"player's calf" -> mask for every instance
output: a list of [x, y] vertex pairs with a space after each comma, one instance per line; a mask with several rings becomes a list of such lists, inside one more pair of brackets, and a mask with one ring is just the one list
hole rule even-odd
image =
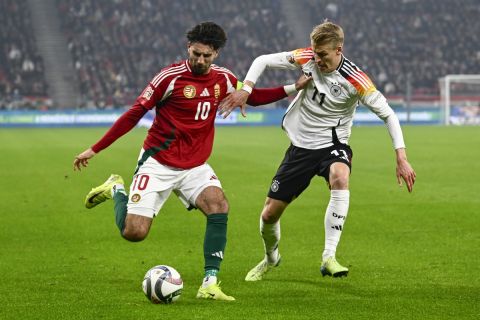
[[127, 214], [125, 221], [125, 226], [121, 233], [123, 238], [132, 242], [136, 242], [144, 240], [147, 236], [152, 222], [152, 218], [134, 214]]

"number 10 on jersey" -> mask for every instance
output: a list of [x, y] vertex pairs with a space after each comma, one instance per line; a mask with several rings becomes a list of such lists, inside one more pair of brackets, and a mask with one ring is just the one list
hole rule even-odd
[[211, 106], [210, 102], [206, 101], [204, 102], [199, 102], [197, 106], [197, 111], [195, 116], [195, 120], [199, 120], [199, 117], [201, 120], [205, 120], [209, 117], [208, 116]]

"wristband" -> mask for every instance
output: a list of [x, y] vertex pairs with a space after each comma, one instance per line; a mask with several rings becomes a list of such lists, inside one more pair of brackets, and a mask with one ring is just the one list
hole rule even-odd
[[289, 84], [291, 85], [286, 85], [285, 84], [284, 89], [287, 95], [291, 95], [298, 92], [298, 91], [295, 86], [295, 84]]
[[251, 94], [253, 90], [254, 89], [250, 86], [246, 84], [243, 84], [242, 88], [240, 89], [245, 91], [249, 94]]

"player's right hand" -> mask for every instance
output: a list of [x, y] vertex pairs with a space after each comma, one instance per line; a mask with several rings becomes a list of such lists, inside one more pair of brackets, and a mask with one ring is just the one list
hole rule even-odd
[[407, 187], [408, 192], [412, 192], [413, 191], [413, 187], [416, 179], [416, 173], [408, 162], [408, 161], [405, 160], [397, 164], [396, 175], [399, 186], [403, 186], [402, 179], [404, 180]]
[[310, 74], [308, 75], [302, 74], [297, 80], [295, 84], [295, 88], [298, 92], [299, 91], [305, 88], [312, 79], [312, 75]]
[[74, 171], [77, 171], [75, 170], [81, 171], [81, 167], [87, 167], [88, 165], [88, 160], [92, 158], [95, 154], [95, 153], [90, 147], [83, 152], [76, 156], [74, 160], [73, 167]]
[[243, 90], [239, 90], [233, 92], [222, 100], [219, 106], [219, 114], [225, 119], [237, 106], [240, 107], [242, 116], [246, 118], [246, 103], [249, 97], [249, 93]]

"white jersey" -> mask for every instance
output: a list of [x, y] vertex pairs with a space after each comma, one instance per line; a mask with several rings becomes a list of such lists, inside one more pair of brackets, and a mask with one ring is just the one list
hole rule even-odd
[[312, 75], [312, 80], [305, 89], [301, 90], [287, 109], [282, 125], [293, 145], [308, 149], [319, 149], [333, 145], [333, 127], [340, 142], [347, 144], [351, 133], [351, 128], [356, 108], [360, 102], [367, 107], [386, 123], [393, 141], [394, 148], [405, 148], [403, 137], [398, 119], [384, 97], [382, 93], [377, 90], [369, 77], [354, 64], [342, 56], [341, 61], [337, 69], [330, 73], [321, 73], [313, 58], [313, 52], [311, 48], [303, 48], [292, 51], [266, 55], [258, 57], [253, 63], [245, 79], [255, 83], [266, 67], [285, 69], [301, 69], [306, 74]]

